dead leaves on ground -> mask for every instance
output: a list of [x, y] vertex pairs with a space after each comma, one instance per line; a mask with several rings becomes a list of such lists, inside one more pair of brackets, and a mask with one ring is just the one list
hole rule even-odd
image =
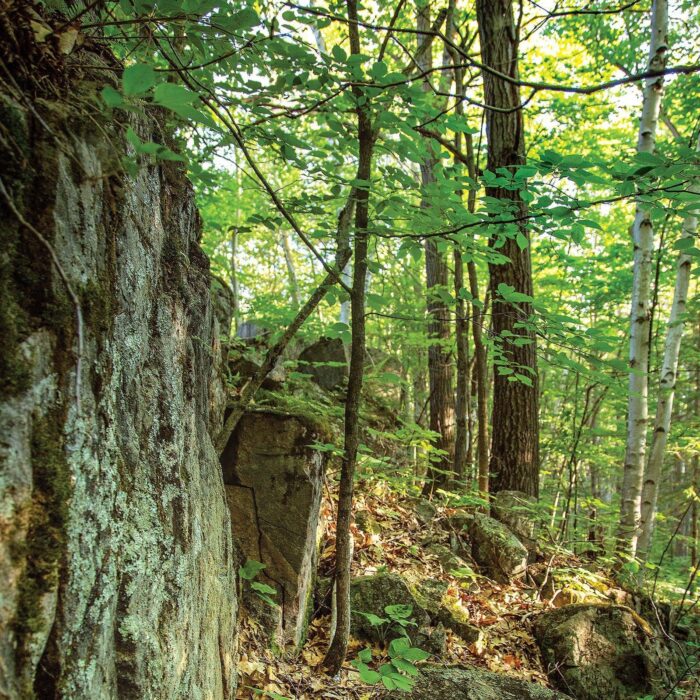
[[[503, 586], [480, 576], [468, 580], [452, 577], [423, 544], [428, 540], [449, 546], [450, 532], [446, 524], [449, 511], [439, 507], [432, 523], [424, 524], [417, 520], [411, 504], [396, 494], [375, 484], [370, 488], [359, 489], [354, 512], [363, 515], [351, 526], [354, 542], [353, 577], [387, 571], [406, 575], [410, 580], [440, 579], [446, 582], [450, 599], [468, 612], [469, 622], [482, 630], [482, 640], [469, 644], [448, 630], [445, 663], [473, 665], [526, 680], [547, 684], [538, 649], [531, 632], [531, 622], [536, 613], [549, 606], [548, 600], [541, 600], [537, 586], [518, 581]], [[266, 648], [265, 635], [249, 621], [244, 621], [240, 639], [240, 651], [238, 699], [259, 698], [310, 700], [314, 698], [369, 700], [376, 697], [376, 690], [362, 683], [357, 672], [347, 662], [336, 679], [325, 675], [320, 668], [329, 640], [330, 619], [326, 616], [311, 620], [307, 641], [299, 654], [284, 653], [276, 654]], [[335, 536], [334, 510], [327, 493], [322, 508], [326, 530], [322, 539], [319, 575], [332, 576]], [[367, 644], [351, 639], [348, 662]], [[373, 648], [374, 657], [380, 657], [384, 650]], [[558, 568], [555, 560], [548, 570], [549, 575]], [[571, 561], [561, 560], [562, 567], [571, 566]]]

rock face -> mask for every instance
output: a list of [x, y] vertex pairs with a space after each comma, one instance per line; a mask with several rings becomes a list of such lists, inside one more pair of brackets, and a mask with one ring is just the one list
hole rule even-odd
[[500, 491], [495, 494], [491, 506], [491, 513], [492, 517], [502, 523], [516, 536], [529, 552], [536, 552], [535, 529], [535, 522], [531, 508], [536, 507], [536, 500], [523, 492], [515, 491]]
[[536, 684], [479, 669], [454, 667], [441, 668], [428, 666], [422, 668], [415, 685], [411, 693], [399, 692], [386, 693], [381, 697], [409, 700], [572, 700], [569, 696]]
[[234, 534], [243, 557], [266, 564], [262, 580], [277, 588], [277, 598], [282, 608], [280, 636], [282, 641], [298, 645], [303, 641], [312, 597], [318, 553], [318, 530], [325, 454], [312, 449], [310, 445], [318, 434], [318, 428], [305, 418], [269, 411], [251, 412], [244, 414], [221, 456], [221, 461]]
[[[0, 545], [0, 696], [4, 698], [230, 698], [235, 694], [236, 594], [229, 518], [221, 472], [208, 430], [216, 331], [210, 302], [208, 262], [199, 246], [200, 224], [191, 189], [178, 165], [141, 165], [133, 176], [122, 175], [118, 158], [128, 151], [122, 126], [97, 110], [96, 93], [118, 67], [88, 43], [72, 53], [70, 71], [51, 41], [36, 45], [24, 2], [9, 2], [0, 35], [0, 51], [28, 101], [39, 95], [31, 110], [0, 83], [2, 184], [13, 204], [0, 195]], [[146, 142], [162, 139], [163, 127], [142, 117], [120, 114]], [[81, 344], [76, 323], [76, 305], [82, 313]]]
[[341, 386], [346, 379], [347, 373], [347, 361], [342, 341], [338, 339], [322, 338], [304, 350], [299, 356], [299, 371], [311, 375], [312, 380], [322, 388], [329, 391]]
[[526, 569], [528, 553], [526, 549], [510, 530], [498, 521], [482, 514], [476, 512], [468, 523], [469, 533], [472, 546], [472, 555], [474, 559], [489, 577], [501, 583], [507, 583], [513, 578], [523, 573]]
[[671, 666], [658, 658], [658, 648], [653, 645], [643, 628], [645, 623], [636, 618], [630, 609], [622, 606], [595, 604], [569, 605], [543, 614], [536, 621], [535, 634], [552, 682], [558, 687], [565, 689], [579, 700], [598, 700], [602, 698], [613, 700], [634, 700], [654, 692], [656, 684], [662, 681], [662, 665]]

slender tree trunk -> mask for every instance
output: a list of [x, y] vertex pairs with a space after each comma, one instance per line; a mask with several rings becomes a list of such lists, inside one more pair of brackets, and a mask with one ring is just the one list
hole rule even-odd
[[[477, 468], [478, 490], [483, 494], [487, 494], [489, 490], [489, 456], [488, 433], [488, 374], [486, 349], [483, 340], [483, 317], [480, 301], [477, 270], [473, 258], [469, 257], [467, 263], [471, 310], [472, 335], [474, 346], [474, 368], [477, 404]], [[477, 177], [472, 134], [465, 134], [465, 140], [468, 172], [471, 179], [475, 181]], [[476, 192], [471, 189], [468, 196], [468, 211], [475, 212]]]
[[[671, 553], [674, 557], [684, 557], [688, 555], [687, 541], [683, 536], [687, 531], [687, 518], [688, 514], [687, 503], [684, 498], [680, 510], [678, 529], [677, 535], [673, 541]], [[679, 495], [683, 494], [687, 486], [686, 479], [686, 462], [681, 454], [677, 453], [674, 456], [674, 462], [672, 483], [673, 485], [672, 492]]]
[[[648, 379], [650, 312], [654, 235], [651, 213], [646, 203], [638, 199], [632, 232], [634, 245], [633, 285], [630, 324], [630, 365], [627, 419], [627, 438], [622, 487], [620, 519], [617, 536], [617, 552], [623, 558], [635, 557], [638, 543], [646, 448], [646, 435], [648, 420]], [[654, 151], [664, 83], [662, 76], [646, 80], [638, 137], [637, 152], [650, 153]], [[648, 69], [662, 69], [666, 66], [668, 13], [667, 0], [654, 0], [651, 15], [651, 38]]]
[[229, 269], [230, 285], [232, 296], [233, 335], [235, 335], [240, 325], [240, 302], [237, 275], [237, 237], [238, 231], [237, 227], [230, 228], [229, 247]]
[[[467, 478], [467, 467], [471, 450], [471, 433], [469, 428], [470, 395], [471, 379], [470, 374], [468, 330], [469, 324], [463, 292], [465, 287], [463, 254], [459, 246], [455, 245], [453, 253], [454, 271], [454, 288], [456, 303], [456, 311], [455, 334], [457, 354], [457, 375], [455, 409], [455, 450], [453, 471], [460, 481], [465, 482]], [[462, 72], [455, 61], [454, 78], [457, 95], [464, 95], [464, 86]], [[452, 1], [448, 14], [448, 32], [451, 37], [454, 6]], [[456, 151], [461, 152], [461, 134], [457, 132], [454, 139]], [[463, 119], [463, 101], [459, 100], [456, 107], [456, 114]], [[468, 195], [468, 209], [473, 212], [474, 192], [470, 191]], [[446, 50], [444, 64], [451, 57]], [[461, 199], [462, 193], [459, 189], [458, 194]], [[468, 173], [472, 176], [471, 167]]]
[[[492, 327], [507, 360], [531, 380], [531, 385], [510, 380], [495, 369], [492, 417], [492, 444], [490, 462], [493, 491], [518, 490], [537, 498], [539, 489], [539, 468], [538, 389], [535, 338], [534, 332], [517, 327], [529, 319], [533, 312], [531, 303], [508, 303], [496, 298], [500, 284], [505, 284], [528, 296], [533, 295], [529, 234], [524, 222], [527, 209], [518, 192], [489, 186], [486, 195], [507, 202], [511, 211], [521, 219], [517, 239], [499, 233], [491, 239], [492, 246], [503, 235], [503, 246], [497, 249], [511, 261], [505, 264], [490, 264], [489, 269], [493, 294]], [[503, 167], [513, 170], [525, 162], [523, 119], [518, 86], [503, 80], [488, 70], [483, 70], [485, 101], [487, 105], [486, 124], [488, 143], [488, 169], [493, 172]], [[518, 45], [513, 16], [512, 0], [476, 0], [482, 61], [486, 67], [514, 78], [518, 77], [517, 53]], [[518, 345], [511, 342], [519, 338], [528, 344]]]
[[457, 353], [457, 379], [455, 409], [455, 446], [453, 471], [457, 480], [461, 482], [465, 481], [467, 474], [468, 413], [469, 403], [469, 387], [471, 382], [469, 372], [468, 343], [468, 320], [466, 316], [466, 305], [461, 294], [464, 287], [464, 265], [460, 249], [454, 248], [454, 281], [456, 300], [456, 319], [455, 330]]
[[284, 227], [281, 231], [281, 245], [283, 250], [289, 281], [290, 295], [295, 308], [299, 308], [300, 303], [298, 279], [296, 274], [296, 270], [293, 258], [288, 231]]
[[[646, 559], [650, 547], [662, 468], [671, 420], [677, 377], [678, 365], [690, 278], [691, 258], [681, 250], [678, 258], [674, 294], [667, 329], [652, 440], [646, 474], [642, 492], [641, 517], [641, 532], [638, 543], [639, 558]], [[694, 242], [698, 224], [697, 211], [685, 217], [681, 241]], [[696, 192], [700, 192], [699, 188], [691, 188]]]
[[[336, 601], [336, 624], [333, 636], [323, 664], [333, 676], [339, 671], [346, 657], [350, 631], [350, 582], [352, 551], [352, 534], [350, 530], [355, 473], [360, 434], [359, 429], [359, 413], [366, 347], [365, 328], [365, 303], [368, 260], [369, 187], [357, 188], [355, 203], [355, 229], [353, 279], [351, 298], [351, 327], [352, 339], [349, 378], [345, 409], [344, 450], [340, 479], [336, 528], [336, 548], [334, 581]], [[368, 99], [360, 86], [353, 86], [353, 94], [357, 100], [358, 145], [359, 149], [357, 179], [368, 182], [371, 178], [373, 136]], [[359, 55], [361, 51], [356, 0], [347, 0], [351, 55]]]
[[[436, 292], [448, 289], [449, 279], [447, 262], [434, 240], [429, 238], [425, 241], [425, 253], [427, 300], [429, 318], [428, 335], [430, 342], [428, 351], [430, 422], [430, 429], [439, 435], [435, 447], [441, 452], [441, 456], [432, 460], [432, 466], [428, 469], [423, 490], [424, 495], [432, 495], [436, 489], [447, 486], [453, 469], [455, 446], [455, 399], [452, 379], [453, 369], [448, 346], [450, 338], [450, 309]], [[421, 71], [429, 70], [432, 66], [432, 57], [430, 47], [431, 37], [420, 35], [416, 61]], [[422, 186], [426, 188], [436, 180], [433, 170], [437, 161], [432, 154], [420, 165]], [[418, 6], [417, 30], [430, 31], [430, 4], [422, 4]], [[425, 207], [433, 206], [425, 195], [420, 206]]]

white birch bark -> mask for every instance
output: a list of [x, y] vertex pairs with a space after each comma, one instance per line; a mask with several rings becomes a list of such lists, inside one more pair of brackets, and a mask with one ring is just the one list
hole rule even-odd
[[[652, 267], [654, 240], [653, 226], [649, 209], [643, 201], [637, 201], [635, 218], [632, 230], [634, 249], [633, 284], [630, 324], [630, 362], [626, 449], [621, 497], [621, 508], [617, 547], [619, 554], [634, 557], [636, 553], [641, 513], [641, 499], [644, 474], [648, 417], [648, 370]], [[636, 151], [650, 153], [654, 150], [664, 84], [663, 75], [646, 79]], [[654, 0], [651, 15], [651, 35], [648, 70], [659, 70], [665, 68], [667, 57], [668, 0]]]
[[[645, 560], [650, 546], [664, 456], [668, 435], [670, 429], [680, 348], [684, 327], [684, 323], [691, 268], [691, 258], [681, 249], [678, 256], [674, 294], [668, 324], [652, 439], [645, 480], [643, 486], [641, 508], [641, 531], [637, 548], [639, 556]], [[693, 211], [684, 218], [681, 240], [694, 240], [698, 226], [698, 211]], [[696, 193], [700, 193], [700, 186], [695, 185], [689, 189]], [[700, 138], [696, 147], [700, 150]]]

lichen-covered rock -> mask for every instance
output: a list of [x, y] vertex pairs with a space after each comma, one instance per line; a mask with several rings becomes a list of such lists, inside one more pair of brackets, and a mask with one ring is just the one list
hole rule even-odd
[[438, 514], [438, 508], [430, 501], [424, 498], [420, 498], [416, 500], [414, 508], [414, 513], [418, 521], [423, 525], [430, 526], [437, 520]]
[[529, 552], [534, 553], [537, 548], [535, 537], [536, 520], [533, 516], [537, 500], [522, 492], [505, 490], [495, 493], [491, 505], [491, 516], [502, 523], [516, 536]]
[[298, 359], [300, 372], [310, 375], [313, 381], [326, 390], [330, 391], [340, 386], [346, 381], [347, 373], [347, 360], [342, 340], [335, 338], [321, 338], [301, 352]]
[[500, 522], [481, 513], [475, 513], [468, 521], [468, 529], [472, 547], [471, 551], [474, 560], [489, 577], [501, 583], [506, 583], [525, 572], [528, 554], [526, 549], [512, 532]]
[[475, 668], [423, 666], [413, 689], [410, 693], [394, 691], [384, 693], [381, 697], [408, 700], [572, 700], [569, 696], [534, 683], [531, 683], [507, 676]]
[[470, 567], [466, 561], [453, 552], [451, 548], [440, 543], [430, 543], [425, 548], [425, 553], [436, 558], [445, 571], [445, 572], [450, 573], [460, 570], [468, 570]]
[[468, 611], [460, 605], [457, 599], [449, 595], [449, 587], [448, 583], [439, 579], [424, 579], [417, 582], [412, 589], [415, 596], [420, 605], [425, 609], [434, 625], [440, 625], [456, 634], [468, 643], [480, 642], [483, 636], [481, 630], [470, 623]]
[[[0, 84], [2, 182], [15, 210], [0, 196], [0, 590], [0, 696], [4, 698], [229, 698], [235, 695], [236, 596], [230, 525], [221, 472], [208, 430], [215, 333], [209, 290], [208, 261], [199, 246], [200, 224], [192, 191], [179, 165], [141, 163], [132, 176], [122, 173], [119, 160], [128, 150], [122, 126], [96, 109], [96, 93], [119, 67], [88, 41], [70, 56], [71, 69], [63, 69], [56, 42], [35, 43], [26, 1], [5, 3], [0, 52], [18, 82], [10, 91]], [[163, 139], [164, 128], [144, 116], [121, 115], [146, 142]], [[26, 100], [39, 96], [30, 109], [12, 96], [26, 87]], [[78, 335], [76, 301], [83, 323]], [[40, 236], [52, 246], [57, 265]]]
[[385, 610], [386, 606], [397, 605], [411, 606], [412, 610], [411, 618], [416, 624], [406, 629], [413, 640], [420, 629], [429, 627], [431, 623], [428, 613], [418, 602], [406, 581], [397, 574], [386, 573], [354, 578], [351, 583], [351, 634], [355, 637], [380, 642], [399, 636], [400, 629], [395, 625], [373, 626], [366, 617], [359, 613], [368, 613], [383, 618], [388, 618]]
[[318, 555], [319, 518], [325, 453], [312, 449], [311, 445], [319, 436], [315, 425], [303, 417], [269, 411], [250, 411], [244, 414], [221, 456], [222, 465], [234, 536], [244, 557], [264, 563], [266, 567], [260, 579], [277, 588], [277, 599], [282, 607], [280, 639], [298, 646], [303, 640], [313, 595], [313, 587]]
[[664, 682], [664, 675], [670, 670], [668, 660], [662, 649], [649, 637], [650, 627], [631, 610], [623, 606], [585, 603], [546, 612], [539, 616], [535, 624], [535, 635], [552, 683], [572, 694], [579, 700], [598, 700], [602, 698], [613, 700], [633, 700], [652, 693]]

